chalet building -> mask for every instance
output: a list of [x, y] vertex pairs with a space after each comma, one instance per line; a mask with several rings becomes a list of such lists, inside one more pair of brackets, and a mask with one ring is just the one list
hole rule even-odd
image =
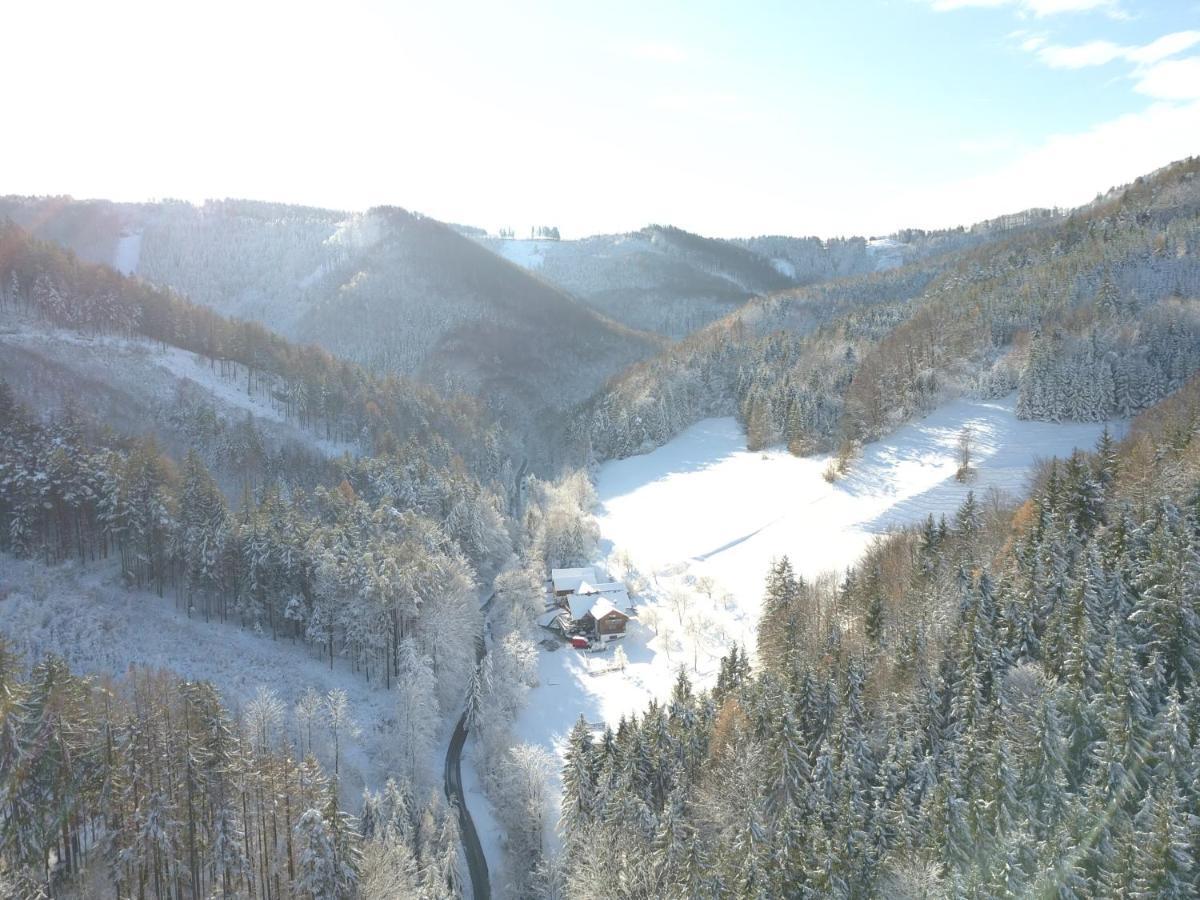
[[623, 637], [632, 612], [632, 605], [623, 583], [599, 580], [594, 567], [551, 570], [547, 612], [538, 619], [540, 625], [561, 631], [565, 634], [580, 633], [591, 635], [600, 640], [608, 641]]

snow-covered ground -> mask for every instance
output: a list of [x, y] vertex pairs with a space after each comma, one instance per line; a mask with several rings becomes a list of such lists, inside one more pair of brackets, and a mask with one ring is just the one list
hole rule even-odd
[[[1092, 448], [1104, 425], [1018, 421], [1012, 397], [999, 401], [957, 400], [866, 448], [848, 476], [830, 485], [822, 476], [829, 457], [795, 457], [782, 450], [747, 452], [744, 432], [732, 418], [701, 421], [655, 452], [602, 465], [596, 481], [604, 558], [599, 561], [615, 575], [645, 586], [623, 645], [630, 662], [624, 672], [612, 671], [613, 651], [589, 655], [566, 648], [539, 652], [539, 682], [516, 726], [519, 738], [562, 753], [564, 738], [581, 713], [590, 722], [615, 724], [621, 716], [642, 710], [651, 698], [667, 699], [680, 666], [703, 687], [714, 681], [720, 658], [736, 640], [753, 652], [764, 580], [772, 559], [787, 553], [798, 572], [810, 578], [854, 564], [871, 541], [889, 529], [922, 521], [927, 514], [953, 516], [970, 489], [981, 497], [994, 489], [1016, 497], [1023, 493], [1036, 460], [1067, 455], [1076, 447]], [[958, 436], [968, 424], [974, 433], [973, 478], [966, 484], [956, 481]], [[1108, 423], [1115, 437], [1124, 433], [1124, 422]], [[638, 575], [625, 572], [627, 559]]]
[[867, 253], [874, 258], [876, 271], [883, 271], [899, 267], [904, 264], [907, 246], [893, 238], [873, 238], [867, 241]]
[[558, 242], [543, 240], [504, 239], [495, 241], [492, 245], [497, 253], [516, 265], [528, 270], [537, 270], [542, 268], [545, 259], [546, 245]]
[[[588, 723], [600, 726], [604, 723], [616, 724], [621, 717], [642, 713], [650, 699], [668, 696], [675, 677], [674, 665], [684, 661], [676, 652], [668, 659], [663, 645], [650, 647], [654, 637], [650, 629], [633, 621], [625, 638], [619, 642], [630, 660], [623, 672], [614, 668], [615, 643], [605, 652], [585, 653], [561, 645], [554, 651], [538, 648], [538, 685], [530, 692], [527, 704], [513, 727], [517, 741], [545, 746], [559, 760], [564, 754], [566, 737], [581, 714]], [[558, 816], [557, 799], [562, 793], [560, 767], [555, 767], [549, 794], [555, 807], [547, 812], [547, 821], [556, 822]], [[552, 846], [557, 846], [556, 834], [549, 835]]]
[[[981, 497], [994, 489], [1016, 497], [1024, 492], [1031, 467], [1037, 459], [1068, 455], [1076, 447], [1092, 448], [1104, 426], [1099, 424], [1033, 422], [1017, 420], [1012, 397], [997, 401], [957, 400], [866, 448], [847, 476], [829, 485], [822, 476], [829, 457], [795, 457], [780, 449], [758, 454], [745, 451], [745, 434], [732, 418], [705, 420], [650, 454], [610, 463], [602, 467], [596, 484], [601, 504], [598, 520], [608, 554], [624, 550], [645, 573], [708, 576], [732, 595], [737, 607], [757, 618], [759, 594], [771, 559], [786, 553], [799, 573], [809, 577], [851, 566], [876, 534], [924, 519], [928, 514], [953, 516], [969, 490]], [[956, 480], [958, 438], [965, 425], [972, 429], [974, 477], [965, 483]], [[1123, 422], [1108, 423], [1115, 436], [1123, 433]]]
[[795, 265], [790, 261], [784, 258], [778, 257], [770, 259], [770, 262], [777, 272], [786, 277], [792, 279], [796, 279], [796, 274]]
[[141, 230], [130, 232], [122, 232], [119, 236], [115, 250], [113, 262], [113, 268], [125, 275], [132, 275], [137, 272], [141, 249], [142, 237]]

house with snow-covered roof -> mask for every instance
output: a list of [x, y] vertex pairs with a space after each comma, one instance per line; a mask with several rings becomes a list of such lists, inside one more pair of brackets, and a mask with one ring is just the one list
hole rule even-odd
[[561, 630], [565, 633], [587, 633], [603, 640], [612, 640], [623, 636], [632, 613], [632, 605], [626, 588], [622, 583], [599, 579], [594, 568], [552, 569], [551, 582], [554, 595], [553, 607], [539, 620], [539, 624]]

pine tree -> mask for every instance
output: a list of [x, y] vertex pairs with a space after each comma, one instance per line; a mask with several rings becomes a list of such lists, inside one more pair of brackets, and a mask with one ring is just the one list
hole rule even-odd
[[586, 850], [583, 844], [594, 816], [597, 786], [591, 730], [581, 715], [569, 734], [564, 758], [562, 811], [559, 826], [566, 836], [566, 853], [569, 859], [575, 859]]
[[313, 900], [334, 900], [345, 895], [338, 894], [339, 876], [334, 844], [329, 827], [321, 811], [317, 809], [308, 809], [301, 816], [294, 830], [297, 855], [296, 877], [293, 882], [293, 891], [297, 897]]

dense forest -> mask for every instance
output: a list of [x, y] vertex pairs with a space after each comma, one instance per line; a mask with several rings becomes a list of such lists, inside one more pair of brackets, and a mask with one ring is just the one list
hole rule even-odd
[[564, 777], [565, 854], [559, 874], [562, 895], [582, 897], [1013, 897], [1191, 897], [1200, 889], [1200, 781], [1198, 681], [1200, 630], [1200, 378], [1140, 417], [1120, 446], [1105, 435], [1094, 452], [1046, 464], [1030, 497], [1014, 509], [970, 496], [952, 521], [933, 521], [882, 540], [840, 582], [806, 583], [780, 558], [767, 577], [755, 672], [744, 649], [731, 649], [714, 690], [696, 693], [682, 673], [671, 699], [595, 739], [582, 721], [571, 735]]
[[[23, 900], [60, 896], [46, 884], [72, 884], [78, 896], [155, 897], [371, 898], [448, 897], [459, 894], [457, 823], [437, 794], [416, 798], [409, 782], [389, 780], [381, 792], [364, 796], [361, 815], [353, 818], [339, 805], [336, 774], [325, 772], [312, 756], [295, 757], [282, 729], [283, 709], [278, 699], [266, 694], [235, 719], [207, 683], [186, 681], [169, 672], [134, 670], [119, 678], [85, 678], [71, 672], [59, 658], [47, 658], [22, 677], [22, 668], [0, 641], [0, 756], [6, 764], [0, 777], [0, 895]], [[333, 695], [326, 700], [335, 711], [341, 700]]]
[[[0, 384], [0, 551], [49, 566], [115, 567], [129, 590], [165, 594], [188, 618], [239, 624], [267, 640], [290, 641], [390, 694], [394, 715], [372, 726], [386, 730], [389, 782], [348, 809], [337, 785], [338, 735], [356, 729], [343, 692], [300, 697], [292, 719], [274, 693], [262, 691], [235, 713], [226, 711], [211, 686], [136, 669], [118, 684], [74, 675], [55, 657], [32, 657], [23, 633], [14, 633], [0, 672], [0, 834], [0, 874], [20, 897], [55, 887], [128, 896], [454, 897], [463, 889], [455, 811], [429, 797], [438, 734], [466, 699], [488, 761], [488, 793], [509, 818], [512, 873], [495, 861], [498, 875], [527, 886], [550, 823], [532, 814], [544, 801], [548, 758], [517, 747], [508, 729], [534, 679], [533, 617], [541, 611], [544, 567], [584, 562], [597, 540], [589, 511], [590, 484], [581, 472], [555, 485], [531, 478], [516, 549], [502, 502], [461, 470], [443, 471], [399, 454], [340, 460], [341, 481], [310, 493], [271, 485], [231, 507], [196, 452], [175, 464], [150, 437], [122, 441], [83, 418], [36, 419]], [[495, 646], [479, 668], [474, 649], [482, 624], [476, 580], [496, 571], [490, 629]], [[327, 733], [332, 779], [312, 755], [314, 723]], [[185, 716], [196, 717], [182, 735], [163, 731]], [[137, 753], [154, 754], [155, 765], [144, 768]]]

